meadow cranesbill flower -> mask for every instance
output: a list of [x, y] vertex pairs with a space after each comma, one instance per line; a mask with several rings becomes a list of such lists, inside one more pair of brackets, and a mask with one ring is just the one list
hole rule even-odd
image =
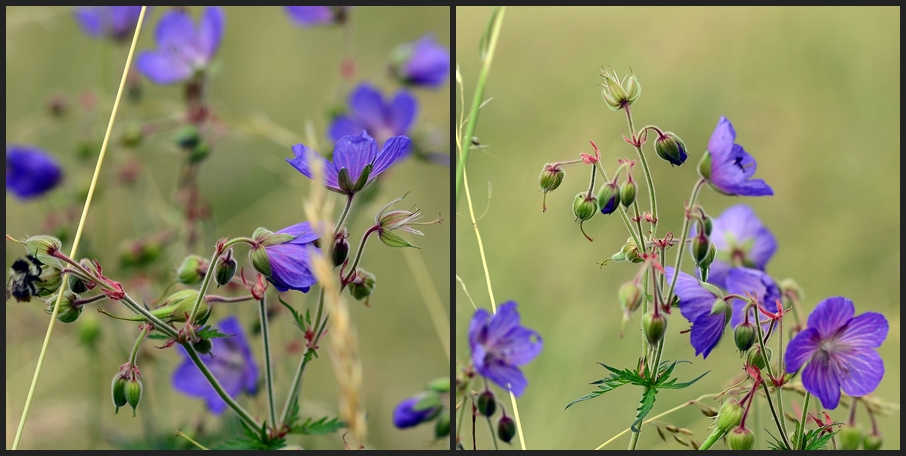
[[[416, 426], [420, 424], [431, 420], [437, 416], [443, 408], [440, 400], [434, 401], [425, 400], [431, 395], [437, 396], [436, 393], [424, 392], [414, 396], [403, 400], [394, 408], [393, 415], [393, 422], [396, 427], [402, 429]], [[420, 401], [422, 403], [419, 407]]]
[[433, 35], [429, 33], [414, 41], [399, 46], [392, 52], [390, 68], [394, 75], [405, 84], [417, 86], [438, 87], [444, 83], [449, 76], [450, 66], [450, 53], [449, 49], [438, 44]]
[[350, 7], [348, 6], [285, 6], [285, 10], [289, 17], [298, 25], [302, 27], [310, 27], [314, 26], [340, 24], [344, 23]]
[[[702, 354], [703, 358], [707, 357], [722, 337], [732, 309], [721, 298], [702, 286], [701, 282], [692, 276], [680, 271], [676, 281], [674, 292], [679, 299], [679, 307], [682, 314], [692, 324], [690, 340], [696, 355]], [[665, 275], [668, 283], [672, 282], [675, 271], [672, 267], [666, 266]]]
[[699, 165], [699, 172], [715, 190], [728, 195], [749, 196], [762, 196], [773, 195], [773, 191], [762, 179], [751, 179], [756, 170], [756, 161], [739, 145], [735, 143], [736, 133], [729, 120], [722, 116], [708, 143], [707, 151]]
[[342, 136], [335, 145], [332, 161], [328, 161], [303, 144], [294, 145], [292, 149], [296, 157], [286, 161], [307, 177], [314, 178], [309, 163], [310, 157], [314, 156], [316, 160], [322, 161], [326, 187], [332, 191], [351, 195], [365, 188], [381, 173], [402, 157], [412, 141], [406, 136], [396, 136], [389, 138], [379, 152], [376, 141], [365, 131], [361, 130], [355, 135]]
[[125, 41], [130, 37], [138, 21], [141, 11], [141, 6], [85, 6], [75, 8], [74, 15], [82, 29], [86, 34], [94, 38], [109, 38], [115, 41]]
[[212, 6], [205, 9], [196, 28], [189, 13], [181, 9], [174, 9], [164, 13], [158, 24], [155, 37], [158, 48], [156, 51], [143, 51], [138, 57], [136, 63], [138, 70], [155, 83], [165, 85], [180, 82], [190, 78], [207, 67], [218, 50], [224, 33], [225, 15], [220, 7]]
[[[734, 267], [745, 267], [764, 271], [767, 263], [776, 251], [777, 245], [775, 237], [761, 222], [751, 207], [740, 204], [726, 209], [720, 216], [712, 219], [712, 230], [709, 238], [716, 248], [716, 258], [710, 266], [710, 273], [707, 281], [722, 288], [726, 289], [726, 277], [729, 270]], [[690, 238], [695, 238], [697, 231], [697, 224], [693, 224], [690, 234]]]
[[[257, 393], [258, 370], [239, 320], [234, 316], [230, 316], [217, 323], [219, 331], [232, 337], [214, 339], [210, 357], [202, 356], [202, 360], [230, 397], [236, 398], [243, 391], [249, 394]], [[187, 395], [204, 399], [209, 410], [216, 415], [222, 413], [227, 406], [188, 355], [184, 348], [180, 345], [179, 350], [184, 356], [183, 362], [174, 372], [172, 379], [173, 387], [178, 391]]]
[[28, 199], [42, 195], [56, 186], [62, 178], [62, 170], [53, 157], [43, 150], [36, 147], [12, 144], [7, 146], [6, 155], [6, 188], [20, 199]]
[[[311, 269], [308, 248], [316, 248], [313, 243], [321, 236], [312, 227], [309, 222], [303, 222], [272, 233], [262, 228], [257, 229], [253, 237], [257, 243], [250, 250], [249, 256], [254, 268], [271, 282], [278, 291], [298, 290], [304, 293], [309, 291], [310, 287], [316, 283], [316, 279]], [[287, 241], [285, 236], [279, 235], [290, 235], [295, 237]], [[268, 240], [277, 240], [272, 242]]]
[[[389, 138], [402, 135], [407, 137], [413, 123], [417, 112], [417, 102], [414, 96], [407, 91], [403, 90], [398, 91], [392, 100], [386, 102], [380, 92], [372, 86], [363, 82], [353, 90], [349, 97], [348, 112], [335, 118], [329, 129], [328, 135], [335, 141], [339, 141], [343, 136], [352, 135], [359, 135], [363, 129], [375, 139], [379, 145], [383, 145]], [[407, 156], [410, 151], [408, 146], [403, 153]]]
[[877, 388], [884, 373], [884, 363], [875, 349], [880, 346], [886, 337], [889, 328], [886, 318], [879, 313], [867, 312], [854, 317], [855, 309], [852, 301], [844, 297], [830, 297], [820, 302], [809, 316], [807, 328], [799, 333], [790, 340], [784, 358], [787, 373], [794, 373], [807, 363], [802, 373], [802, 383], [806, 390], [819, 398], [824, 409], [833, 409], [837, 407], [841, 389], [850, 396], [859, 397], [870, 393]]
[[[726, 277], [726, 287], [729, 294], [748, 295], [755, 297], [763, 308], [773, 312], [777, 312], [777, 303], [781, 298], [781, 292], [774, 280], [767, 274], [759, 270], [746, 268], [734, 268], [729, 270]], [[746, 303], [739, 299], [733, 299], [732, 304], [733, 312], [730, 322], [733, 329], [745, 320], [742, 310]], [[756, 321], [757, 313], [755, 309], [749, 309], [750, 322]]]
[[516, 309], [517, 305], [515, 301], [509, 301], [498, 307], [497, 313], [492, 316], [484, 309], [477, 310], [471, 321], [468, 333], [469, 343], [472, 354], [472, 359], [475, 369], [480, 375], [513, 392], [514, 396], [521, 396], [529, 383], [518, 366], [528, 363], [538, 355], [543, 347], [540, 335], [535, 331], [520, 325], [520, 318]]

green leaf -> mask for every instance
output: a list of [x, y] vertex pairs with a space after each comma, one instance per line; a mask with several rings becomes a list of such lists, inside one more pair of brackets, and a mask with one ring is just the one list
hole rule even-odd
[[636, 418], [636, 420], [631, 426], [631, 430], [636, 433], [640, 432], [637, 425], [641, 424], [644, 419], [653, 408], [656, 398], [657, 390], [652, 387], [646, 387], [642, 397]]
[[[806, 433], [806, 441], [805, 450], [818, 450], [823, 448], [837, 432], [825, 432], [822, 427]], [[841, 423], [833, 423], [836, 424], [843, 424]]]
[[420, 395], [422, 396], [412, 407], [413, 410], [418, 411], [439, 407], [442, 405], [440, 396], [436, 393], [432, 392], [425, 392]]
[[771, 432], [766, 430], [766, 431], [773, 441], [768, 443], [769, 449], [772, 450], [790, 450], [783, 441], [774, 436]]
[[637, 381], [643, 381], [638, 375], [630, 370], [620, 370], [599, 362], [598, 363], [613, 373], [610, 377], [592, 382], [589, 384], [598, 385], [598, 390], [581, 397], [572, 401], [566, 406], [564, 410], [568, 408], [576, 403], [595, 398], [620, 386], [627, 384], [631, 384]]
[[490, 42], [490, 38], [499, 13], [499, 6], [494, 8], [490, 16], [488, 24], [479, 42], [479, 57], [482, 62], [486, 59]]
[[146, 336], [148, 339], [161, 340], [169, 339], [170, 337], [164, 334], [157, 333], [153, 333]]
[[[293, 316], [295, 325], [304, 333], [306, 324], [305, 326], [303, 319], [293, 307], [284, 301], [278, 296], [279, 302], [291, 312]], [[307, 317], [310, 323], [310, 317], [308, 311], [306, 311], [306, 319]]]
[[334, 432], [346, 427], [345, 423], [335, 418], [328, 420], [326, 416], [316, 421], [312, 421], [312, 418], [305, 419], [307, 420], [299, 425], [292, 426], [289, 432], [293, 434], [316, 435], [322, 435]]
[[203, 339], [225, 338], [234, 337], [235, 335], [230, 335], [219, 332], [218, 330], [208, 326], [196, 332], [196, 335]]

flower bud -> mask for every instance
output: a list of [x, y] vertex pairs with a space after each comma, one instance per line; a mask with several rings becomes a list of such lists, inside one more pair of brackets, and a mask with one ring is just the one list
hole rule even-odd
[[866, 436], [863, 441], [863, 448], [866, 450], [878, 450], [882, 447], [883, 441], [882, 436], [878, 433], [873, 432], [873, 433]]
[[177, 130], [174, 139], [177, 145], [182, 148], [189, 149], [194, 149], [202, 141], [198, 129], [192, 125], [188, 125]]
[[761, 370], [765, 368], [767, 362], [771, 360], [773, 352], [770, 347], [766, 347], [767, 353], [767, 358], [766, 360], [761, 351], [760, 347], [756, 346], [756, 347], [748, 352], [747, 358], [747, 362]]
[[657, 344], [663, 337], [666, 331], [667, 321], [663, 314], [646, 313], [646, 314], [642, 316], [642, 328], [649, 343], [653, 346]]
[[219, 287], [220, 286], [224, 286], [229, 283], [235, 273], [237, 266], [236, 262], [232, 254], [232, 248], [229, 248], [217, 264], [215, 274], [215, 279]]
[[629, 237], [619, 253], [612, 255], [611, 259], [614, 261], [629, 261], [632, 263], [641, 263], [643, 260], [639, 254], [638, 249], [632, 237]]
[[435, 434], [435, 439], [442, 439], [448, 437], [450, 433], [450, 417], [449, 413], [441, 413], [439, 416], [435, 425], [434, 436]]
[[599, 189], [597, 200], [600, 206], [600, 212], [605, 215], [608, 215], [616, 211], [620, 203], [621, 195], [621, 190], [614, 182], [608, 182]]
[[195, 351], [201, 354], [209, 354], [213, 347], [213, 342], [209, 339], [199, 339], [199, 341], [192, 344]]
[[574, 215], [576, 216], [576, 222], [583, 222], [589, 220], [594, 217], [598, 209], [597, 200], [593, 195], [590, 195], [586, 192], [581, 192], [576, 195], [573, 206]]
[[620, 191], [620, 199], [623, 206], [628, 208], [635, 200], [636, 195], [637, 191], [637, 187], [633, 181], [627, 181], [622, 184]]
[[210, 145], [206, 142], [202, 141], [194, 147], [192, 148], [190, 153], [188, 157], [190, 163], [196, 164], [202, 162], [210, 153]]
[[491, 416], [495, 413], [496, 409], [496, 400], [495, 396], [493, 392], [489, 390], [486, 390], [478, 396], [476, 403], [478, 411], [483, 415], [487, 417]]
[[754, 444], [754, 434], [750, 429], [739, 427], [730, 432], [726, 437], [726, 440], [729, 450], [750, 450]]
[[626, 315], [633, 313], [640, 306], [643, 301], [643, 291], [640, 285], [636, 281], [631, 281], [623, 284], [619, 290], [618, 294], [621, 307]]
[[45, 297], [57, 292], [62, 284], [62, 274], [61, 270], [53, 266], [45, 265], [42, 269], [41, 273], [38, 278], [33, 283], [37, 291], [36, 296], [41, 297]]
[[83, 279], [71, 273], [68, 277], [68, 284], [69, 290], [77, 294], [84, 293], [88, 290], [87, 285]]
[[127, 401], [126, 392], [126, 388], [128, 381], [121, 373], [117, 373], [114, 377], [112, 383], [112, 396], [115, 407], [115, 413], [118, 413], [118, 409], [126, 405]]
[[127, 382], [125, 393], [128, 404], [133, 408], [133, 417], [136, 417], [136, 409], [141, 399], [143, 386], [140, 377], [135, 377]]
[[273, 273], [268, 255], [265, 248], [261, 247], [256, 248], [252, 247], [249, 252], [250, 261], [256, 271], [266, 277], [271, 277]]
[[184, 259], [177, 269], [177, 277], [179, 282], [186, 285], [194, 285], [199, 284], [202, 282], [208, 268], [208, 260], [200, 256], [192, 254], [184, 258]]
[[439, 393], [444, 393], [450, 391], [450, 379], [447, 377], [441, 377], [429, 383], [427, 386], [428, 389]]
[[716, 425], [718, 429], [725, 431], [739, 424], [743, 415], [744, 411], [743, 409], [736, 400], [730, 400], [723, 403], [718, 412], [716, 420]]
[[516, 431], [516, 426], [514, 420], [508, 416], [504, 413], [500, 418], [498, 422], [497, 429], [498, 437], [504, 442], [509, 443], [515, 435]]
[[692, 240], [691, 245], [693, 258], [696, 264], [700, 264], [708, 254], [708, 249], [710, 244], [710, 240], [703, 232], [699, 232]]
[[549, 163], [544, 166], [539, 178], [540, 187], [545, 193], [550, 192], [558, 188], [562, 182], [566, 174], [558, 164], [551, 164]]
[[368, 298], [371, 294], [375, 286], [376, 279], [374, 275], [363, 269], [357, 268], [356, 271], [355, 277], [349, 285], [350, 292], [356, 300], [360, 300]]
[[711, 217], [706, 214], [702, 211], [702, 224], [705, 235], [710, 236], [713, 229], [713, 221]]
[[844, 425], [837, 435], [840, 439], [841, 449], [846, 450], [857, 450], [862, 442], [863, 434], [861, 429], [854, 425]]
[[640, 96], [641, 92], [641, 88], [638, 79], [633, 73], [629, 75], [625, 76], [622, 84], [626, 93], [629, 104], [632, 104], [636, 102]]
[[143, 133], [141, 125], [135, 123], [131, 123], [126, 126], [120, 139], [122, 146], [131, 148], [140, 145], [143, 139]]
[[348, 242], [345, 240], [348, 238], [349, 234], [345, 227], [341, 227], [339, 231], [336, 234], [333, 246], [331, 252], [331, 256], [333, 264], [336, 267], [340, 266], [348, 258], [349, 246]]
[[672, 164], [670, 165], [678, 166], [684, 163], [688, 156], [684, 142], [678, 136], [671, 132], [664, 133], [659, 133], [658, 139], [655, 142], [655, 151], [660, 158]]
[[[186, 315], [191, 313], [198, 295], [198, 290], [190, 289], [178, 291], [170, 295], [162, 306], [149, 311], [156, 317], [164, 320], [169, 323], [186, 321]], [[198, 308], [192, 320], [196, 324], [203, 324], [210, 315], [211, 308], [206, 299], [202, 298]], [[143, 321], [145, 318], [140, 315], [128, 320]]]
[[[63, 296], [59, 304], [59, 309], [57, 315], [57, 319], [64, 323], [72, 323], [78, 319], [82, 312], [82, 307], [73, 305], [74, 301], [78, 300], [78, 295], [68, 290], [63, 292]], [[48, 315], [52, 315], [58, 295], [53, 295], [46, 301], [47, 305], [45, 311]]]
[[44, 235], [36, 235], [22, 241], [29, 255], [34, 257], [45, 265], [59, 265], [59, 261], [53, 255], [62, 248], [62, 244], [60, 240], [52, 236]]
[[755, 341], [757, 336], [757, 328], [751, 322], [745, 321], [745, 322], [737, 326], [734, 332], [734, 337], [737, 348], [742, 352], [745, 352], [751, 348]]

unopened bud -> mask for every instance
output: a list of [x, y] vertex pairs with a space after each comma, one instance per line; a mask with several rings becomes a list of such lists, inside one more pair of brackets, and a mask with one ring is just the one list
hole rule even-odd
[[435, 427], [434, 431], [435, 439], [442, 439], [448, 437], [450, 433], [450, 417], [449, 413], [441, 413], [438, 418]]
[[496, 398], [493, 392], [489, 390], [486, 390], [480, 394], [477, 399], [477, 408], [480, 413], [485, 416], [488, 417], [492, 416], [496, 410]]
[[624, 314], [631, 314], [639, 307], [643, 301], [643, 291], [640, 285], [636, 281], [631, 281], [623, 284], [619, 290], [618, 296], [621, 307], [624, 311]]
[[[59, 305], [59, 309], [57, 313], [57, 318], [60, 322], [67, 323], [71, 323], [76, 321], [82, 313], [82, 307], [73, 305], [74, 301], [78, 300], [78, 295], [68, 290], [63, 292], [63, 296], [60, 300]], [[54, 306], [59, 295], [53, 295], [46, 301], [47, 305], [44, 312], [49, 315], [53, 315]]]
[[333, 246], [332, 245], [331, 256], [333, 264], [336, 267], [340, 266], [347, 259], [349, 250], [349, 245], [346, 239], [348, 238], [349, 234], [345, 227], [341, 227], [339, 231], [336, 234]]
[[710, 242], [709, 237], [702, 232], [699, 232], [692, 240], [691, 245], [693, 258], [696, 264], [700, 264], [704, 259], [707, 255]]
[[655, 143], [655, 151], [659, 157], [675, 166], [683, 165], [688, 156], [685, 144], [678, 136], [671, 132], [660, 133]]
[[376, 283], [376, 279], [374, 275], [363, 269], [356, 269], [355, 277], [349, 285], [349, 289], [354, 298], [358, 300], [366, 299], [371, 295]]
[[749, 350], [755, 342], [757, 335], [757, 328], [750, 322], [747, 321], [737, 326], [734, 332], [734, 337], [737, 348], [742, 352]]
[[620, 199], [623, 206], [628, 208], [635, 200], [636, 195], [637, 191], [637, 187], [633, 181], [627, 181], [622, 184], [620, 191]]
[[126, 398], [128, 403], [133, 409], [133, 417], [136, 417], [136, 409], [141, 399], [143, 386], [140, 377], [136, 377], [130, 380], [129, 380], [126, 386]]
[[744, 411], [737, 401], [733, 400], [728, 400], [727, 402], [723, 403], [718, 412], [716, 420], [716, 425], [718, 429], [725, 431], [739, 424], [743, 415]]
[[565, 176], [565, 173], [559, 165], [555, 164], [546, 164], [543, 169], [540, 175], [539, 180], [540, 187], [545, 193], [550, 192], [558, 188], [562, 182]]
[[576, 222], [583, 222], [589, 220], [595, 216], [598, 208], [596, 197], [585, 192], [581, 192], [576, 195], [573, 206], [574, 215], [576, 216]]
[[202, 282], [208, 268], [208, 260], [200, 256], [192, 254], [186, 257], [177, 269], [177, 277], [180, 283], [187, 285], [195, 285]]
[[762, 353], [760, 347], [756, 347], [749, 351], [747, 358], [748, 363], [756, 367], [761, 370], [765, 368], [766, 364], [771, 360], [773, 352], [770, 347], [766, 347], [767, 353], [767, 360]]
[[878, 433], [873, 433], [866, 436], [863, 441], [863, 448], [866, 450], [878, 450], [882, 447], [883, 441], [882, 436]]
[[863, 431], [855, 425], [844, 425], [838, 433], [841, 449], [846, 450], [857, 450], [862, 442], [863, 435]]
[[55, 237], [47, 235], [37, 235], [28, 238], [22, 241], [28, 253], [32, 256], [36, 258], [45, 265], [59, 265], [59, 261], [53, 255], [63, 247], [61, 241]]
[[516, 426], [514, 420], [508, 416], [504, 413], [501, 417], [498, 422], [497, 429], [498, 437], [504, 442], [509, 443], [515, 435], [516, 431]]
[[218, 286], [224, 286], [229, 283], [235, 273], [237, 266], [237, 264], [232, 254], [232, 248], [229, 248], [221, 258], [216, 267], [215, 278]]
[[662, 339], [666, 331], [667, 321], [663, 314], [646, 313], [646, 314], [642, 316], [642, 328], [649, 343], [654, 347]]
[[126, 388], [128, 381], [121, 373], [117, 373], [114, 377], [112, 383], [112, 396], [115, 407], [115, 413], [118, 413], [118, 409], [126, 405], [127, 403]]
[[614, 182], [609, 182], [602, 186], [598, 193], [597, 200], [600, 207], [600, 212], [605, 215], [608, 215], [616, 211], [620, 203], [621, 197], [621, 190]]
[[754, 434], [750, 429], [739, 427], [730, 432], [726, 437], [726, 440], [729, 450], [750, 450], [754, 444]]

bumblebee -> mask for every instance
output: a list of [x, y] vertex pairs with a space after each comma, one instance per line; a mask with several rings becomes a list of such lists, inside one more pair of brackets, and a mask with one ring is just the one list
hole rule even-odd
[[29, 255], [15, 260], [10, 270], [10, 278], [7, 283], [6, 296], [7, 301], [11, 296], [15, 298], [17, 302], [29, 302], [32, 296], [37, 295], [39, 290], [35, 282], [40, 282], [43, 269], [45, 265], [32, 255]]

